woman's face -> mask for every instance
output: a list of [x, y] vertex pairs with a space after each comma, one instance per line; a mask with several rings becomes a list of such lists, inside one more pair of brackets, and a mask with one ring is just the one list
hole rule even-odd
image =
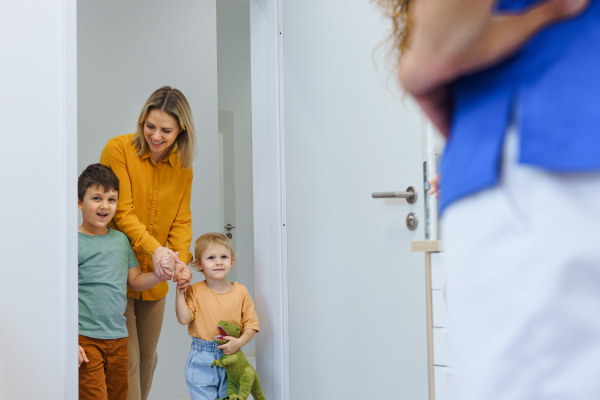
[[153, 108], [148, 114], [144, 124], [144, 137], [149, 146], [152, 158], [156, 164], [167, 155], [167, 151], [175, 141], [178, 135], [182, 131], [176, 119], [164, 112]]

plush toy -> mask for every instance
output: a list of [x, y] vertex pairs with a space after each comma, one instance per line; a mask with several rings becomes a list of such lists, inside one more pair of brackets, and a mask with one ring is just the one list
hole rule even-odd
[[[221, 358], [212, 362], [212, 366], [216, 365], [225, 369], [228, 379], [227, 395], [226, 399], [231, 400], [246, 400], [251, 393], [255, 400], [266, 400], [261, 388], [259, 379], [255, 370], [250, 364], [241, 350], [237, 350], [233, 355], [227, 355], [223, 354]], [[218, 328], [221, 334], [214, 337], [214, 340], [219, 346], [228, 342], [222, 338], [228, 336], [239, 338], [241, 334], [241, 329], [236, 325], [227, 321], [219, 321]]]

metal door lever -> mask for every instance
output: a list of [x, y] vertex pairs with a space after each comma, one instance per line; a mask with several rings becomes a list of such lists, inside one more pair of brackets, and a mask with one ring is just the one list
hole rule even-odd
[[230, 224], [228, 224], [223, 227], [228, 231], [232, 231], [231, 230], [236, 227]]
[[405, 198], [409, 204], [414, 204], [417, 200], [417, 191], [411, 186], [406, 189], [406, 192], [376, 192], [372, 193], [372, 198]]

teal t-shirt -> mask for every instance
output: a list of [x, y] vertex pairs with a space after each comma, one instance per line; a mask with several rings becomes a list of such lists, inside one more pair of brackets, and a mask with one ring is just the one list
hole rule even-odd
[[98, 236], [91, 236], [78, 232], [78, 270], [79, 292], [79, 334], [85, 336], [98, 339], [114, 339], [123, 338], [128, 336], [124, 314], [127, 302], [126, 297], [128, 269], [138, 265], [135, 255], [125, 234], [110, 228], [106, 235]]

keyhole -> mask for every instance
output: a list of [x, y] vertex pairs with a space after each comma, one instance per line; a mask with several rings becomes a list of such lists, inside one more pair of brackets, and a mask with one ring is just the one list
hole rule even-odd
[[418, 224], [418, 218], [416, 214], [412, 212], [408, 214], [406, 218], [406, 225], [409, 230], [413, 231], [417, 228]]

